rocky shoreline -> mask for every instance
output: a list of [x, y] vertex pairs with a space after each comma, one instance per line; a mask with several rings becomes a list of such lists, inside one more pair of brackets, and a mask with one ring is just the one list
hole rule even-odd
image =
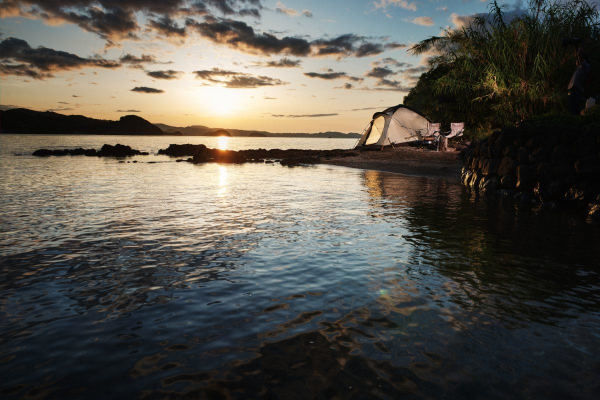
[[[387, 147], [382, 151], [334, 150], [258, 149], [234, 151], [228, 150], [211, 149], [201, 144], [171, 144], [168, 148], [159, 150], [158, 154], [177, 158], [176, 162], [188, 162], [197, 164], [213, 162], [222, 163], [265, 163], [269, 164], [276, 163], [290, 167], [304, 165], [324, 164], [399, 173], [408, 175], [459, 181], [462, 162], [457, 158], [458, 151], [452, 151], [445, 153], [419, 149], [407, 146]], [[69, 149], [55, 150], [41, 149], [36, 151], [32, 154], [39, 157], [72, 155], [78, 156], [114, 157], [121, 158], [149, 154], [120, 144], [114, 146], [104, 145], [101, 150], [89, 149]]]
[[495, 195], [525, 203], [539, 203], [547, 207], [572, 206], [586, 208], [590, 216], [600, 216], [600, 131], [597, 125], [581, 126], [555, 126], [541, 125], [530, 122], [525, 122], [516, 127], [507, 127], [463, 151], [462, 155], [464, 162], [461, 178], [462, 184], [479, 195]]

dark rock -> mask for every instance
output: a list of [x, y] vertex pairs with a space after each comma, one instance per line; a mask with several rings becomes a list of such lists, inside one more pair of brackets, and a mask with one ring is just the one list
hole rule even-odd
[[34, 151], [32, 155], [34, 156], [41, 157], [47, 157], [53, 155], [53, 151], [48, 149], [40, 149], [35, 151]]
[[537, 182], [533, 190], [534, 195], [538, 200], [543, 201], [547, 200], [551, 197], [550, 196], [547, 189], [547, 185], [543, 183]]
[[479, 186], [482, 176], [482, 174], [478, 171], [473, 171], [472, 174], [470, 182], [470, 187], [476, 190]]
[[515, 175], [511, 173], [511, 174], [504, 175], [501, 179], [501, 186], [505, 189], [512, 190], [516, 189], [517, 179]]
[[118, 144], [113, 146], [111, 145], [105, 144], [97, 154], [97, 156], [104, 157], [115, 157], [119, 158], [140, 155], [146, 155], [149, 153], [143, 153], [138, 150], [133, 149], [129, 146]]
[[554, 148], [551, 155], [551, 159], [552, 163], [556, 165], [562, 163], [560, 162], [568, 161], [570, 155], [570, 151], [566, 145], [562, 144], [563, 145], [559, 145]]
[[484, 176], [488, 176], [497, 174], [499, 163], [498, 159], [493, 158], [495, 159], [486, 160], [483, 167], [482, 168], [482, 172]]
[[597, 145], [596, 138], [591, 136], [586, 136], [581, 138], [574, 144], [573, 148], [576, 156], [582, 158], [597, 153]]
[[496, 194], [504, 198], [508, 198], [512, 199], [518, 193], [514, 190], [506, 189], [501, 189], [496, 191]]
[[531, 203], [535, 200], [532, 194], [528, 192], [519, 192], [514, 195], [514, 200], [518, 202], [523, 204], [527, 204]]
[[486, 177], [481, 179], [479, 187], [479, 193], [484, 195], [487, 194], [491, 194], [498, 190], [500, 186], [500, 180], [501, 179], [496, 176], [492, 176], [494, 177]]
[[592, 217], [593, 218], [600, 218], [600, 203], [596, 202], [597, 203], [590, 203], [588, 206], [588, 215]]
[[173, 157], [194, 156], [206, 150], [208, 148], [202, 144], [195, 145], [191, 144], [170, 144], [167, 149], [160, 149], [158, 152], [159, 155], [167, 155]]
[[569, 188], [567, 183], [565, 179], [558, 179], [550, 183], [547, 190], [547, 194], [549, 198], [556, 199], [563, 199], [565, 194]]
[[542, 207], [546, 210], [555, 210], [559, 209], [559, 204], [554, 201], [545, 201], [542, 203]]
[[578, 174], [593, 174], [597, 175], [600, 174], [600, 160], [596, 156], [592, 155], [593, 156], [588, 156], [578, 160], [576, 160], [575, 165], [575, 169]]
[[305, 164], [316, 164], [320, 162], [320, 159], [317, 157], [301, 157], [299, 158], [294, 158], [282, 159], [280, 163], [283, 166], [297, 166]]
[[546, 141], [546, 135], [539, 135], [534, 137], [527, 141], [526, 145], [529, 149], [534, 150], [545, 145]]
[[542, 147], [535, 149], [530, 155], [529, 158], [529, 162], [535, 164], [537, 164], [545, 160], [547, 155], [545, 149]]
[[514, 174], [516, 171], [517, 166], [518, 168], [518, 162], [509, 156], [507, 156], [502, 159], [497, 171], [498, 175], [502, 177], [509, 174]]
[[568, 146], [575, 142], [579, 138], [580, 134], [581, 133], [577, 130], [574, 129], [564, 130], [561, 136], [561, 143], [562, 143]]
[[542, 184], [546, 185], [550, 183], [553, 177], [552, 170], [552, 164], [547, 162], [542, 162], [536, 166], [535, 173], [535, 177], [537, 181], [542, 183]]
[[512, 144], [510, 144], [510, 145], [504, 148], [503, 153], [502, 155], [505, 157], [510, 157], [514, 159], [515, 158], [518, 156], [518, 151], [517, 147]]
[[569, 189], [565, 195], [565, 199], [569, 201], [580, 202], [589, 202], [594, 200], [597, 194], [597, 185], [589, 181], [582, 181], [575, 184]]
[[570, 162], [562, 162], [555, 167], [553, 168], [553, 172], [554, 176], [558, 179], [564, 179], [574, 174], [575, 170], [573, 166]]
[[519, 163], [520, 164], [527, 164], [529, 160], [530, 150], [526, 147], [520, 147], [518, 151], [517, 159]]
[[524, 165], [520, 165], [517, 169], [517, 188], [520, 190], [530, 190], [533, 188], [535, 181], [535, 176], [533, 167]]

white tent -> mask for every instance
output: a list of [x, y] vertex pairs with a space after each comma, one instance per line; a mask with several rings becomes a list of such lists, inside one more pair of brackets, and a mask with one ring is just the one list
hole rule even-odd
[[403, 105], [399, 105], [374, 114], [371, 122], [364, 131], [356, 147], [375, 145], [387, 145], [404, 143], [419, 140], [427, 134], [428, 126], [430, 122], [424, 115]]

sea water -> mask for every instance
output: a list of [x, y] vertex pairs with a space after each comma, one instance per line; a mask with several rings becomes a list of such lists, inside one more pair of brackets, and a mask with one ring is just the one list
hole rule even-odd
[[326, 139], [217, 138], [0, 135], [0, 393], [3, 398], [153, 398], [180, 397], [379, 398], [594, 398], [600, 391], [600, 228], [577, 213], [540, 211], [473, 197], [455, 182], [332, 166], [284, 167], [277, 164], [193, 165], [154, 155], [124, 160], [82, 157], [35, 158], [30, 155], [36, 148], [98, 147], [119, 143], [153, 153], [171, 143], [201, 143], [220, 148], [352, 148], [354, 140]]

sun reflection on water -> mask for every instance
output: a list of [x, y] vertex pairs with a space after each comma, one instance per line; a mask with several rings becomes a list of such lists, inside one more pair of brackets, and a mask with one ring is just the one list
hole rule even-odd
[[219, 196], [224, 195], [227, 191], [227, 186], [228, 174], [227, 167], [225, 166], [219, 166], [219, 189], [218, 194]]

